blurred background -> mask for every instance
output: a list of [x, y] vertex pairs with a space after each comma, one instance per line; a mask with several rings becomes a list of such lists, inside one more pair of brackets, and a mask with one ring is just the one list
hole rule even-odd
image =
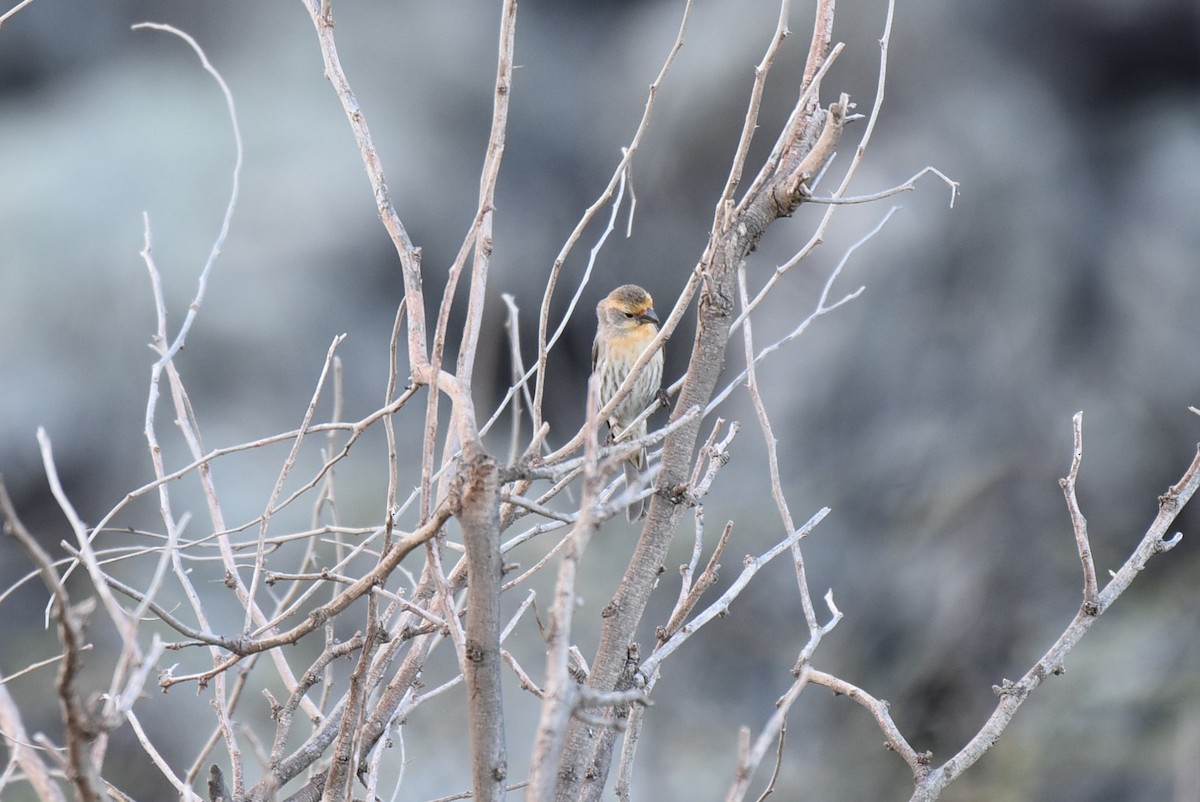
[[[912, 0], [896, 10], [883, 112], [851, 195], [885, 190], [931, 163], [962, 184], [956, 204], [936, 178], [881, 203], [839, 209], [818, 252], [790, 274], [754, 319], [760, 348], [791, 330], [810, 309], [841, 254], [898, 205], [886, 228], [850, 258], [833, 296], [867, 290], [762, 364], [758, 375], [778, 439], [787, 500], [799, 521], [827, 504], [833, 512], [804, 544], [814, 597], [831, 588], [845, 618], [820, 646], [814, 663], [886, 700], [908, 740], [940, 763], [964, 745], [996, 705], [991, 686], [1024, 674], [1078, 610], [1082, 575], [1058, 481], [1070, 467], [1072, 414], [1084, 410], [1084, 459], [1078, 489], [1101, 579], [1123, 562], [1155, 514], [1157, 497], [1184, 472], [1200, 436], [1200, 275], [1200, 6], [1190, 0], [1015, 0], [951, 4]], [[196, 37], [234, 92], [246, 153], [236, 214], [180, 365], [209, 449], [255, 439], [299, 425], [332, 338], [343, 332], [345, 419], [359, 420], [383, 403], [391, 323], [402, 292], [397, 258], [379, 221], [353, 138], [328, 81], [307, 12], [297, 3], [116, 1], [87, 7], [39, 0], [0, 28], [0, 468], [26, 522], [54, 552], [71, 532], [49, 493], [34, 433], [45, 426], [67, 494], [90, 524], [152, 475], [143, 433], [155, 308], [140, 251], [147, 212], [174, 333], [182, 320], [228, 201], [234, 148], [222, 95], [181, 40], [129, 26], [143, 20], [173, 23]], [[1178, 520], [1183, 543], [1155, 561], [1023, 709], [998, 745], [945, 793], [945, 800], [1200, 800], [1200, 548], [1195, 509]], [[512, 105], [497, 200], [493, 269], [475, 390], [480, 409], [492, 409], [510, 382], [501, 292], [515, 296], [528, 360], [548, 269], [576, 221], [607, 183], [677, 30], [682, 2], [527, 2], [519, 10]], [[357, 2], [334, 5], [341, 58], [377, 142], [397, 209], [422, 253], [431, 306], [473, 217], [490, 116], [499, 10], [494, 4]], [[547, 416], [558, 444], [580, 424], [596, 301], [614, 285], [635, 279], [649, 288], [665, 314], [702, 251], [758, 62], [777, 23], [776, 2], [699, 3], [633, 170], [638, 203], [631, 237], [610, 237], [550, 368]], [[718, 799], [733, 776], [737, 725], [763, 726], [807, 637], [791, 567], [781, 561], [762, 573], [731, 610], [668, 661], [642, 736], [635, 799]], [[777, 793], [784, 799], [906, 800], [909, 773], [861, 708], [811, 687], [793, 710]], [[706, 508], [711, 542], [727, 518], [737, 522], [721, 583], [784, 535], [769, 495], [762, 437], [743, 389], [718, 412], [744, 426]], [[468, 786], [461, 700], [447, 693], [409, 720], [404, 799], [430, 799]], [[846, 91], [866, 113], [875, 98], [885, 1], [841, 5], [833, 35], [848, 46], [823, 83], [824, 104]], [[172, 764], [183, 771], [210, 730], [207, 697], [183, 688], [145, 699], [138, 711]], [[811, 30], [812, 3], [793, 3], [789, 38], [770, 77], [751, 166], [759, 165], [792, 106]], [[8, 674], [58, 650], [42, 623], [45, 589], [33, 581], [3, 600], [0, 672]], [[590, 657], [600, 614], [633, 548], [634, 529], [614, 521], [591, 546], [577, 641]], [[378, 431], [340, 471], [338, 513], [350, 525], [379, 524], [387, 481]], [[261, 513], [287, 448], [232, 459], [215, 469], [231, 521]], [[752, 291], [807, 241], [826, 207], [809, 206], [774, 226], [747, 265]], [[124, 729], [109, 749], [127, 790], [141, 800], [173, 796]], [[47, 668], [9, 687], [27, 701], [28, 729], [59, 733]], [[536, 703], [511, 686], [510, 777], [523, 778]], [[692, 534], [684, 527], [647, 620], [646, 647], [673, 602]], [[553, 308], [557, 323], [607, 217], [603, 212], [570, 257]], [[27, 575], [29, 562], [8, 538], [0, 542], [0, 587]], [[668, 378], [684, 371], [694, 319], [690, 315], [668, 347]], [[188, 462], [165, 404], [157, 418], [171, 468]], [[864, 127], [853, 124], [818, 195], [835, 187]], [[179, 486], [177, 506], [193, 511], [192, 536], [211, 528], [195, 487]], [[514, 652], [537, 677], [543, 662], [531, 628]], [[129, 509], [121, 524], [154, 528], [155, 500]], [[397, 419], [402, 439], [419, 425], [424, 406]], [[537, 540], [515, 558], [529, 565], [551, 545]], [[730, 347], [727, 373], [743, 364], [740, 335]], [[490, 446], [507, 456], [508, 433], [497, 428]], [[254, 700], [240, 713], [248, 727], [262, 713]]]

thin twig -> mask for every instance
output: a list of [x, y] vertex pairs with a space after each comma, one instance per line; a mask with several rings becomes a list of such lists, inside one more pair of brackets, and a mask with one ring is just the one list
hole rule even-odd
[[[427, 802], [457, 802], [458, 800], [471, 799], [473, 795], [471, 791], [462, 792], [429, 800]], [[504, 791], [509, 792], [527, 787], [529, 784], [527, 780], [519, 783], [513, 784], [506, 787]]]
[[373, 192], [379, 216], [393, 243], [401, 263], [408, 323], [408, 354], [414, 380], [421, 383], [429, 380], [424, 303], [421, 286], [420, 253], [411, 240], [392, 203], [381, 161], [360, 105], [342, 68], [334, 37], [334, 22], [327, 6], [323, 11], [312, 3], [305, 3], [314, 24], [327, 75], [340, 101], [356, 140]]
[[774, 791], [781, 769], [787, 728], [785, 719], [780, 728], [777, 745], [775, 766], [767, 786], [757, 799], [757, 802], [764, 802]]
[[1096, 573], [1089, 540], [1086, 519], [1083, 515], [1076, 496], [1076, 485], [1082, 458], [1082, 410], [1073, 416], [1073, 454], [1070, 469], [1066, 478], [1060, 479], [1060, 486], [1065, 496], [1083, 572], [1083, 603], [1085, 608], [1096, 612], [1096, 599], [1098, 592]]
[[757, 130], [759, 113], [767, 75], [786, 37], [790, 35], [788, 24], [790, 5], [788, 0], [782, 0], [777, 25], [767, 49], [760, 63], [755, 66], [755, 78], [751, 89], [748, 109], [744, 119], [743, 128], [732, 160], [729, 174], [717, 205], [718, 229], [725, 226], [734, 195], [740, 183], [745, 164], [754, 135]]
[[201, 798], [193, 792], [184, 780], [176, 775], [144, 730], [139, 720], [133, 712], [133, 710], [126, 711], [126, 717], [129, 722], [140, 745], [160, 772], [171, 784], [184, 802], [201, 802]]
[[0, 682], [0, 727], [9, 756], [8, 765], [0, 779], [0, 792], [4, 791], [6, 783], [13, 774], [21, 774], [26, 782], [31, 786], [39, 802], [67, 802], [57, 782], [51, 777], [51, 770], [42, 756], [42, 748], [33, 744], [27, 733], [17, 704], [7, 688]]
[[777, 740], [785, 725], [787, 714], [801, 692], [807, 686], [808, 674], [801, 674], [777, 704], [776, 709], [751, 746], [749, 739], [749, 731], [743, 728], [739, 741], [737, 768], [734, 780], [725, 798], [727, 802], [741, 802], [748, 791], [751, 778], [772, 744]]
[[849, 205], [870, 203], [885, 199], [902, 193], [915, 190], [917, 181], [927, 175], [932, 174], [939, 178], [950, 189], [950, 198], [949, 207], [953, 208], [960, 186], [959, 182], [953, 180], [933, 166], [926, 166], [903, 183], [875, 193], [855, 196], [827, 197], [816, 196], [810, 194], [807, 198], [807, 202], [816, 204]]
[[594, 375], [588, 381], [584, 476], [579, 516], [571, 533], [566, 539], [567, 550], [560, 562], [547, 633], [547, 660], [543, 701], [530, 766], [527, 802], [549, 802], [554, 798], [557, 772], [569, 721], [579, 697], [579, 686], [572, 678], [569, 671], [569, 655], [572, 619], [575, 606], [575, 583], [581, 560], [595, 528], [593, 502], [602, 479], [597, 451], [598, 435], [598, 419], [592, 414], [598, 405], [598, 379]]
[[332, 600], [311, 612], [305, 621], [286, 631], [255, 639], [245, 638], [238, 642], [234, 657], [223, 662], [211, 670], [181, 677], [177, 677], [167, 674], [160, 678], [160, 686], [165, 689], [181, 682], [206, 679], [218, 675], [244, 656], [260, 652], [276, 650], [279, 646], [295, 643], [330, 618], [336, 615], [365, 594], [376, 584], [384, 581], [407, 554], [436, 535], [450, 515], [449, 510], [442, 508], [435, 512], [435, 516], [421, 528], [393, 544], [392, 548], [381, 557], [378, 564], [352, 585], [341, 592]]
[[[329, 347], [313, 393], [307, 406], [297, 435], [279, 473], [269, 496], [266, 507], [261, 519], [251, 579], [247, 592], [251, 599], [255, 598], [263, 573], [266, 554], [265, 541], [272, 509], [282, 492], [283, 486], [295, 463], [317, 406], [338, 347], [345, 338], [345, 333], [335, 336]], [[248, 633], [252, 630], [253, 606], [248, 605], [246, 611], [242, 631]]]
[[[4, 484], [0, 478], [0, 508], [6, 521], [4, 528], [19, 544], [39, 570], [46, 586], [53, 598], [53, 613], [58, 623], [59, 635], [63, 650], [56, 685], [65, 730], [68, 776], [81, 802], [98, 802], [102, 799], [101, 780], [93, 750], [106, 727], [84, 702], [76, 687], [82, 666], [81, 653], [84, 646], [83, 621], [94, 606], [94, 600], [74, 606], [50, 558], [20, 520]], [[122, 625], [121, 619], [113, 619], [118, 626]], [[52, 483], [57, 485], [57, 476], [53, 475]]]
[[32, 3], [34, 0], [22, 0], [11, 9], [0, 16], [0, 26], [2, 26], [17, 13]]
[[875, 697], [854, 685], [830, 674], [806, 666], [802, 672], [811, 683], [825, 687], [835, 694], [844, 696], [860, 705], [870, 713], [885, 736], [887, 748], [898, 754], [909, 766], [918, 779], [927, 771], [930, 757], [929, 753], [918, 754], [910, 745], [894, 722], [890, 715], [888, 703]]
[[809, 534], [829, 513], [829, 508], [822, 508], [802, 526], [794, 531], [787, 537], [757, 557], [746, 557], [741, 574], [723, 594], [703, 611], [695, 616], [664, 642], [641, 665], [640, 674], [651, 675], [660, 664], [702, 627], [716, 617], [727, 614], [730, 606], [758, 571], [780, 554], [792, 548], [793, 544]]
[[[778, 441], [774, 434], [757, 382], [754, 360], [754, 349], [751, 320], [748, 313], [744, 316], [743, 331], [748, 391], [764, 437], [767, 454], [772, 496], [786, 533], [794, 532], [794, 522], [782, 488], [777, 451]], [[805, 562], [797, 539], [792, 546], [792, 555], [798, 583], [802, 609], [810, 634], [819, 631], [820, 626], [817, 622], [806, 575]], [[749, 300], [746, 285], [745, 264], [738, 266], [737, 278], [740, 301], [744, 309], [748, 308]]]
[[510, 435], [509, 465], [516, 463], [520, 452], [520, 438], [523, 396], [528, 408], [532, 408], [532, 402], [527, 383], [521, 382], [521, 377], [524, 372], [524, 365], [520, 346], [519, 309], [512, 294], [504, 293], [502, 299], [508, 310], [508, 316], [505, 323], [505, 328], [509, 338], [511, 375], [514, 387], [520, 385], [523, 391], [515, 395], [512, 401], [512, 419]]
[[210, 250], [208, 258], [198, 280], [196, 294], [190, 304], [184, 321], [174, 339], [162, 353], [156, 366], [159, 370], [176, 355], [183, 346], [205, 295], [208, 280], [229, 231], [239, 191], [240, 174], [243, 162], [243, 145], [237, 118], [236, 108], [232, 93], [221, 75], [209, 61], [204, 51], [192, 36], [170, 25], [147, 22], [132, 25], [132, 30], [145, 29], [158, 30], [173, 34], [187, 43], [197, 55], [203, 67], [220, 87], [228, 110], [235, 143], [236, 153], [230, 196], [222, 221], [221, 229]]
[[482, 322], [486, 287], [493, 244], [493, 223], [496, 186], [505, 146], [510, 99], [512, 92], [514, 61], [514, 42], [518, 0], [505, 0], [502, 9], [495, 83], [493, 94], [493, 116], [484, 163], [481, 173], [478, 209], [480, 222], [475, 237], [472, 277], [466, 318], [455, 373], [463, 383], [470, 386]]

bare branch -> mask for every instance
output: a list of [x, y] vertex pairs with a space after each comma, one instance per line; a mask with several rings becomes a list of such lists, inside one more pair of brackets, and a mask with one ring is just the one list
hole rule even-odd
[[543, 702], [532, 754], [526, 799], [530, 802], [550, 802], [554, 797], [560, 759], [567, 734], [567, 725], [579, 699], [579, 687], [569, 673], [569, 658], [572, 616], [575, 606], [575, 581], [581, 559], [594, 530], [595, 522], [593, 511], [594, 501], [601, 480], [597, 451], [598, 437], [598, 420], [592, 412], [596, 409], [599, 390], [597, 377], [592, 376], [588, 383], [584, 475], [579, 517], [567, 541], [567, 549], [561, 561], [546, 633], [547, 647], [547, 666]]
[[209, 61], [203, 49], [190, 35], [172, 26], [158, 23], [143, 22], [132, 26], [132, 30], [151, 29], [171, 33], [186, 42], [197, 55], [204, 69], [220, 87], [229, 113], [236, 151], [235, 165], [232, 174], [232, 183], [230, 197], [223, 216], [221, 228], [198, 279], [196, 294], [189, 306], [185, 319], [175, 338], [168, 347], [164, 341], [164, 349], [154, 369], [161, 370], [183, 346], [205, 295], [208, 280], [221, 249], [227, 237], [239, 192], [240, 174], [243, 162], [243, 145], [233, 95], [222, 76]]
[[749, 739], [749, 730], [743, 728], [739, 741], [737, 766], [734, 780], [725, 798], [727, 802], [741, 802], [749, 789], [749, 784], [755, 771], [770, 748], [771, 744], [779, 738], [785, 725], [787, 713], [808, 682], [807, 674], [802, 673], [776, 705], [778, 707], [751, 746]]
[[396, 542], [380, 559], [378, 564], [352, 585], [341, 592], [331, 601], [312, 611], [304, 622], [287, 631], [256, 639], [242, 639], [229, 645], [235, 656], [209, 671], [183, 677], [165, 676], [160, 679], [160, 687], [167, 688], [181, 682], [204, 679], [215, 676], [237, 662], [242, 657], [256, 653], [275, 649], [279, 646], [294, 643], [343, 610], [370, 590], [375, 584], [383, 582], [407, 554], [433, 537], [450, 516], [450, 510], [441, 507], [431, 520], [420, 529]]
[[0, 16], [0, 26], [9, 21], [13, 16], [32, 3], [34, 0], [20, 0], [14, 7]]
[[641, 665], [640, 672], [643, 676], [650, 676], [660, 664], [702, 627], [716, 617], [727, 614], [732, 603], [759, 570], [811, 532], [829, 513], [829, 508], [822, 508], [802, 526], [758, 557], [745, 557], [741, 574], [721, 596], [659, 646]]
[[20, 521], [3, 481], [0, 477], [0, 508], [6, 520], [4, 530], [16, 540], [39, 570], [43, 580], [54, 599], [53, 613], [57, 621], [63, 653], [56, 684], [63, 720], [67, 745], [67, 774], [81, 802], [100, 802], [103, 797], [97, 763], [93, 760], [92, 749], [104, 728], [81, 698], [76, 686], [82, 665], [80, 654], [84, 646], [84, 621], [94, 607], [94, 599], [76, 606], [72, 604], [60, 577], [49, 557]]
[[993, 713], [972, 739], [953, 757], [918, 781], [911, 802], [929, 802], [938, 798], [944, 788], [978, 760], [997, 741], [1028, 696], [1042, 684], [1045, 678], [1063, 672], [1065, 657], [1114, 601], [1124, 592], [1153, 556], [1170, 551], [1182, 538], [1181, 532], [1167, 538], [1170, 526], [1200, 486], [1200, 445], [1196, 455], [1182, 478], [1159, 498], [1158, 514], [1132, 554], [1097, 596], [1094, 611], [1084, 604], [1064, 631], [1050, 648], [1021, 679], [1015, 682], [1006, 679], [992, 690], [1001, 698]]
[[520, 344], [520, 334], [518, 322], [519, 310], [512, 294], [504, 293], [501, 297], [508, 310], [505, 328], [509, 338], [512, 386], [521, 388], [520, 392], [514, 394], [512, 402], [512, 421], [510, 435], [509, 465], [516, 463], [520, 452], [520, 436], [522, 413], [522, 396], [528, 408], [532, 409], [533, 402], [527, 385], [521, 378], [525, 371]]
[[1085, 608], [1096, 611], [1096, 599], [1098, 592], [1096, 573], [1087, 530], [1087, 522], [1081, 511], [1076, 495], [1076, 485], [1082, 457], [1082, 410], [1073, 416], [1073, 455], [1070, 470], [1067, 477], [1060, 480], [1060, 484], [1065, 496], [1083, 572], [1083, 601]]
[[427, 374], [428, 365], [424, 306], [420, 270], [420, 250], [414, 246], [392, 203], [380, 159], [359, 103], [343, 71], [334, 39], [334, 23], [327, 5], [323, 10], [306, 1], [316, 31], [325, 67], [325, 74], [332, 84], [345, 112], [356, 140], [372, 187], [379, 216], [390, 236], [401, 262], [408, 322], [408, 355], [415, 382], [427, 382], [433, 380]]
[[[50, 769], [40, 755], [40, 749], [31, 743], [16, 702], [5, 685], [0, 682], [0, 731], [9, 754], [10, 767], [0, 779], [0, 792], [4, 787], [4, 780], [11, 769], [15, 768], [22, 772], [40, 802], [65, 802], [65, 796], [50, 774]], [[12, 679], [11, 675], [2, 679]]]
[[909, 766], [918, 781], [929, 771], [930, 753], [918, 754], [909, 744], [891, 718], [887, 702], [876, 698], [854, 685], [834, 676], [807, 666], [802, 671], [810, 683], [825, 687], [837, 695], [843, 695], [865, 708], [877, 722], [885, 737], [887, 747], [901, 756]]
[[787, 730], [786, 719], [781, 726], [777, 743], [775, 767], [767, 786], [757, 800], [757, 802], [762, 802], [766, 799], [774, 792], [776, 783], [782, 766], [783, 753]]
[[480, 222], [476, 236], [472, 277], [466, 320], [455, 373], [463, 383], [470, 387], [476, 350], [481, 328], [486, 287], [492, 249], [494, 199], [501, 161], [505, 146], [509, 105], [513, 78], [514, 43], [517, 9], [517, 0], [505, 0], [501, 14], [499, 51], [494, 92], [492, 124], [480, 183], [479, 214]]
[[926, 166], [903, 183], [875, 193], [855, 196], [840, 196], [822, 197], [809, 194], [806, 201], [819, 204], [848, 205], [870, 203], [885, 199], [906, 192], [915, 190], [917, 182], [924, 176], [932, 174], [941, 180], [950, 190], [950, 208], [952, 208], [957, 197], [960, 184], [949, 177], [933, 166]]
[[722, 223], [739, 185], [751, 144], [758, 125], [759, 112], [767, 75], [785, 39], [791, 33], [788, 29], [789, 7], [789, 0], [782, 0], [778, 22], [770, 43], [761, 61], [755, 68], [755, 79], [750, 93], [749, 106], [744, 120], [743, 127], [731, 164], [731, 169], [717, 206]]
[[466, 624], [465, 675], [470, 702], [468, 708], [475, 798], [495, 802], [502, 799], [508, 771], [500, 677], [500, 598], [503, 570], [500, 548], [500, 494], [497, 462], [475, 442], [468, 442], [463, 456], [461, 481], [452, 493], [467, 552], [469, 582]]
[[[347, 336], [342, 334], [335, 337], [330, 345], [317, 382], [295, 439], [268, 498], [266, 509], [260, 519], [259, 534], [251, 580], [247, 593], [251, 599], [255, 598], [264, 568], [266, 554], [265, 541], [272, 509], [282, 492], [283, 486], [294, 465], [315, 411], [338, 346]], [[253, 618], [253, 605], [247, 605], [242, 631], [251, 632]]]
[[[754, 362], [754, 349], [751, 320], [747, 310], [744, 316], [743, 335], [747, 376], [747, 388], [764, 437], [767, 454], [772, 496], [786, 532], [794, 532], [794, 522], [782, 489], [777, 454], [777, 439], [774, 434], [758, 387]], [[808, 586], [802, 553], [797, 539], [792, 547], [793, 557], [799, 586], [802, 608], [810, 633], [819, 630]], [[744, 264], [737, 271], [740, 300], [744, 310], [749, 306]]]
[[184, 781], [175, 774], [166, 761], [155, 747], [132, 710], [127, 710], [126, 715], [138, 741], [159, 770], [175, 788], [183, 802], [199, 802], [200, 797], [193, 792]]

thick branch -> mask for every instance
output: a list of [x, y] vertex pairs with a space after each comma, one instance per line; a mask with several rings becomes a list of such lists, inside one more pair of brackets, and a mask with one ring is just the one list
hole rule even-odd
[[458, 520], [462, 528], [468, 566], [468, 605], [466, 613], [465, 667], [473, 772], [474, 799], [495, 802], [503, 799], [507, 769], [503, 708], [501, 692], [500, 619], [500, 594], [503, 570], [500, 548], [500, 499], [499, 470], [495, 459], [482, 451], [477, 442], [468, 443], [463, 459], [461, 484], [457, 489]]

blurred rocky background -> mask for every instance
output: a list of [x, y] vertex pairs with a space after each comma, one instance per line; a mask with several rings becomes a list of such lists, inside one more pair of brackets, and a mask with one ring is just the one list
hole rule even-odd
[[[944, 761], [977, 730], [996, 703], [990, 686], [1020, 676], [1056, 638], [1080, 604], [1081, 573], [1058, 480], [1070, 465], [1072, 414], [1084, 410], [1084, 461], [1078, 489], [1102, 580], [1127, 557], [1200, 440], [1200, 274], [1200, 6], [1191, 0], [1082, 0], [951, 3], [915, 0], [897, 4], [883, 112], [851, 195], [887, 189], [931, 163], [962, 184], [956, 204], [936, 178], [888, 201], [838, 210], [823, 246], [761, 308], [754, 331], [760, 347], [787, 333], [810, 308], [842, 252], [898, 205], [886, 228], [851, 258], [833, 293], [867, 290], [762, 364], [759, 377], [779, 442], [786, 493], [799, 520], [827, 504], [834, 511], [805, 544], [814, 595], [831, 588], [845, 618], [816, 652], [816, 664], [882, 697], [914, 746]], [[401, 290], [397, 260], [379, 220], [352, 136], [327, 80], [307, 13], [296, 3], [39, 2], [0, 28], [0, 467], [27, 523], [50, 548], [71, 534], [48, 491], [34, 432], [46, 426], [66, 490], [89, 523], [153, 476], [142, 436], [155, 310], [140, 252], [146, 211], [175, 331], [182, 319], [228, 200], [234, 149], [222, 96], [181, 40], [129, 26], [143, 20], [173, 23], [195, 36], [234, 92], [246, 151], [237, 212], [185, 351], [178, 358], [209, 448], [256, 439], [299, 424], [332, 337], [344, 331], [345, 418], [361, 419], [383, 402], [389, 333]], [[1148, 569], [1021, 712], [999, 744], [945, 794], [945, 800], [1200, 800], [1200, 511], [1181, 517], [1182, 544]], [[682, 2], [528, 2], [520, 6], [512, 108], [498, 194], [490, 310], [478, 363], [476, 401], [490, 410], [510, 381], [500, 292], [516, 296], [529, 359], [543, 285], [562, 242], [610, 177], [677, 29]], [[334, 3], [340, 54], [378, 144], [398, 211], [422, 251], [431, 304], [472, 220], [488, 128], [499, 12], [493, 3]], [[745, 108], [754, 69], [776, 25], [776, 2], [699, 3], [633, 171], [638, 200], [632, 238], [612, 237], [552, 364], [547, 416], [560, 443], [580, 422], [595, 301], [614, 285], [636, 279], [668, 307], [700, 254]], [[734, 771], [736, 725], [762, 726], [807, 635], [790, 566], [765, 570], [731, 611], [668, 662], [640, 747], [635, 799], [718, 799]], [[862, 708], [812, 687], [793, 711], [778, 792], [782, 799], [906, 800], [908, 775]], [[744, 426], [706, 509], [712, 540], [726, 518], [737, 522], [722, 581], [784, 534], [770, 502], [762, 437], [742, 390], [719, 412]], [[447, 695], [409, 721], [405, 799], [428, 799], [467, 787], [460, 705]], [[865, 113], [874, 102], [885, 2], [841, 5], [833, 35], [848, 46], [824, 82], [823, 103], [847, 91]], [[206, 699], [181, 688], [146, 700], [143, 718], [174, 766], [187, 767], [211, 725]], [[8, 674], [55, 652], [53, 634], [42, 629], [43, 588], [33, 581], [2, 600], [0, 670]], [[811, 4], [792, 4], [791, 36], [771, 74], [752, 165], [758, 165], [791, 107], [810, 34]], [[615, 522], [593, 543], [578, 636], [585, 653], [632, 546], [633, 531]], [[259, 514], [287, 450], [239, 457], [215, 468], [231, 520]], [[348, 523], [379, 523], [385, 484], [382, 446], [367, 441], [340, 479], [339, 512]], [[747, 266], [755, 288], [806, 241], [826, 207], [810, 206], [775, 226]], [[110, 749], [138, 799], [173, 797], [125, 730]], [[28, 702], [29, 729], [58, 733], [47, 669], [13, 684]], [[511, 777], [523, 777], [533, 701], [510, 693]], [[571, 255], [553, 309], [561, 316], [603, 219]], [[10, 587], [30, 570], [23, 553], [0, 540], [0, 587]], [[165, 403], [157, 415], [170, 466], [187, 464]], [[822, 191], [839, 181], [864, 125], [850, 127]], [[670, 564], [647, 627], [664, 620], [679, 580]], [[691, 319], [667, 348], [672, 379], [685, 367]], [[195, 501], [189, 535], [210, 526], [195, 488], [179, 487], [179, 507]], [[156, 501], [148, 498], [120, 523], [153, 529]], [[402, 438], [419, 424], [424, 405], [398, 419]], [[518, 657], [540, 675], [535, 638]], [[528, 565], [550, 545], [541, 542], [520, 555]], [[730, 349], [730, 370], [742, 364], [740, 336]], [[687, 527], [678, 538], [679, 563], [691, 548]], [[493, 448], [507, 455], [507, 432], [496, 431]]]

